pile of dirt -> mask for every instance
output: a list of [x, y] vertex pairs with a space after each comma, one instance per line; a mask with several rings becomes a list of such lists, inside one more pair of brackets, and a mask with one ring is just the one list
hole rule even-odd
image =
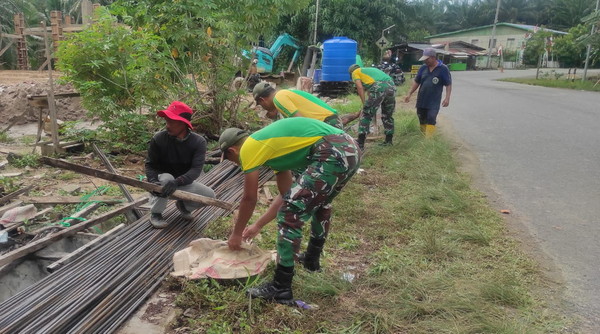
[[[7, 84], [0, 83], [0, 124], [9, 124], [16, 121], [16, 124], [24, 124], [33, 122], [37, 122], [40, 109], [39, 107], [31, 105], [28, 96], [34, 96], [47, 95], [50, 85], [46, 82], [29, 81], [31, 82], [26, 82]], [[75, 93], [75, 89], [70, 85], [61, 85], [55, 84], [54, 87], [57, 115], [58, 119], [64, 121], [70, 121], [86, 119], [86, 112], [81, 105], [81, 99], [78, 97], [60, 97], [59, 94], [70, 93]], [[48, 115], [48, 108], [43, 108], [44, 115]]]

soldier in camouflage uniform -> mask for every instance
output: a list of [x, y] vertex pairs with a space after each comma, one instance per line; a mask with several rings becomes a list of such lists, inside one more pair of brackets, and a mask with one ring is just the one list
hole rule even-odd
[[[394, 132], [394, 123], [393, 114], [395, 110], [395, 99], [396, 89], [392, 79], [382, 71], [376, 68], [361, 68], [358, 64], [354, 64], [349, 67], [350, 75], [356, 86], [358, 95], [360, 96], [363, 106], [358, 132], [358, 143], [361, 149], [363, 149], [366, 136], [369, 132], [370, 125], [372, 120], [375, 116], [378, 108], [381, 106], [382, 114], [382, 120], [384, 127], [385, 141], [381, 144], [385, 146], [392, 145], [392, 141]], [[368, 98], [365, 100], [365, 89], [368, 93]]]
[[[237, 128], [228, 128], [220, 135], [219, 144], [224, 157], [238, 164], [244, 172], [244, 194], [241, 201], [238, 217], [228, 241], [229, 248], [233, 250], [240, 249], [242, 240], [252, 240], [269, 221], [277, 218], [279, 233], [277, 244], [277, 265], [273, 281], [258, 287], [249, 289], [248, 293], [251, 297], [272, 300], [286, 305], [294, 302], [291, 287], [294, 270], [294, 260], [300, 261], [310, 271], [320, 270], [319, 258], [328, 233], [331, 217], [331, 203], [357, 170], [360, 162], [360, 151], [357, 144], [352, 137], [340, 130], [323, 122], [304, 117], [284, 118], [250, 135]], [[276, 179], [280, 194], [275, 198], [267, 211], [252, 225], [246, 226], [251, 217], [257, 201], [258, 179], [258, 168], [265, 165], [276, 171]], [[311, 219], [311, 236], [306, 252], [299, 255], [303, 224]], [[298, 178], [292, 178], [291, 170], [303, 167], [304, 171]]]

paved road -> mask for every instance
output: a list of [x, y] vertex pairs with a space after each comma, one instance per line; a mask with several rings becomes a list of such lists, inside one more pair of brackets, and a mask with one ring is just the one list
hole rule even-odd
[[535, 76], [535, 71], [453, 72], [453, 88], [451, 106], [442, 109], [442, 122], [448, 121], [458, 136], [468, 145], [479, 159], [483, 175], [491, 187], [518, 217], [529, 231], [531, 238], [559, 269], [566, 284], [565, 296], [576, 312], [584, 318], [586, 332], [600, 333], [600, 93], [538, 87], [492, 80], [500, 77]]

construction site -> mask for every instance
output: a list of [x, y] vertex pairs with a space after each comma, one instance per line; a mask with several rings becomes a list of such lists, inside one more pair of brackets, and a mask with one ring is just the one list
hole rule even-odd
[[[11, 139], [1, 145], [0, 204], [1, 227], [0, 246], [0, 333], [163, 333], [175, 316], [173, 302], [176, 294], [160, 287], [172, 271], [174, 254], [202, 236], [203, 229], [209, 224], [232, 214], [242, 194], [243, 176], [237, 166], [226, 161], [219, 163], [219, 151], [207, 153], [206, 163], [214, 166], [197, 180], [215, 191], [217, 199], [195, 198], [189, 193], [176, 192], [173, 197], [183, 199], [189, 197], [208, 206], [196, 212], [191, 222], [180, 218], [172, 201], [164, 212], [169, 227], [163, 230], [154, 229], [149, 222], [148, 192], [161, 188], [138, 179], [144, 172], [144, 156], [132, 154], [117, 156], [106, 154], [93, 143], [63, 141], [59, 130], [70, 122], [81, 128], [94, 129], [98, 120], [89, 116], [81, 104], [79, 94], [72, 85], [59, 83], [61, 74], [53, 69], [58, 42], [64, 39], [66, 33], [78, 32], [92, 22], [92, 11], [99, 6], [84, 0], [82, 7], [83, 23], [74, 25], [71, 18], [58, 11], [51, 12], [51, 26], [25, 27], [23, 13], [14, 16], [14, 34], [2, 34], [10, 41], [0, 49], [0, 55], [14, 47], [17, 52], [17, 70], [0, 71], [0, 116], [1, 132]], [[290, 74], [294, 63], [298, 60], [300, 48], [287, 33], [276, 40], [271, 49], [261, 48], [256, 73], [276, 84], [295, 79], [286, 74], [274, 75], [272, 65], [283, 46], [293, 46], [295, 53], [286, 73]], [[32, 69], [26, 36], [38, 36], [46, 41], [45, 60], [39, 68]], [[274, 199], [266, 183], [272, 183], [273, 173], [265, 169], [260, 175], [261, 201], [265, 205]], [[17, 163], [34, 154], [40, 154], [42, 158], [35, 168]], [[119, 164], [118, 169], [113, 166], [111, 159]], [[265, 70], [264, 61], [271, 66]], [[357, 114], [346, 120], [356, 119]]]
[[[151, 334], [250, 333], [576, 333], [579, 319], [564, 302], [562, 282], [547, 274], [548, 266], [525, 246], [530, 240], [519, 233], [520, 219], [483, 178], [480, 163], [459, 138], [444, 113], [437, 133], [424, 133], [409, 92], [431, 43], [398, 42], [389, 31], [404, 29], [400, 23], [377, 17], [373, 22], [375, 40], [354, 40], [335, 29], [344, 25], [348, 36], [363, 36], [345, 26], [350, 17], [335, 17], [344, 8], [328, 7], [319, 18], [319, 1], [304, 1], [305, 10], [288, 0], [274, 3], [269, 12], [254, 2], [136, 1], [101, 1], [104, 6], [83, 0], [73, 13], [46, 9], [45, 22], [38, 24], [24, 13], [16, 13], [10, 27], [0, 24], [0, 70], [0, 103], [0, 333], [88, 333]], [[293, 296], [289, 304], [248, 293], [267, 280], [276, 283], [280, 264], [279, 241], [285, 238], [279, 216], [235, 251], [229, 246], [244, 205], [247, 177], [220, 139], [226, 128], [242, 129], [250, 134], [291, 116], [281, 113], [272, 118], [253, 87], [268, 82], [273, 91], [293, 90], [329, 106], [336, 114], [346, 138], [357, 138], [366, 100], [351, 71], [355, 64], [380, 70], [393, 78], [389, 83], [394, 92], [393, 145], [377, 109], [363, 139], [355, 174], [334, 200], [325, 247], [311, 244], [317, 213], [304, 221], [292, 255]], [[202, 170], [195, 181], [215, 191], [214, 198], [174, 189], [162, 214], [165, 228], [157, 227], [153, 205], [167, 186], [148, 174], [152, 136], [167, 129], [172, 119], [164, 114], [176, 102], [185, 102], [193, 110], [179, 120], [189, 125], [185, 130], [201, 137], [206, 146]], [[278, 173], [259, 165], [255, 207], [245, 228], [259, 223], [281, 199]], [[468, 43], [440, 46], [432, 57], [453, 64], [452, 75], [479, 75], [468, 70], [484, 49]], [[299, 259], [312, 247], [323, 253], [313, 270]], [[260, 16], [281, 10], [280, 25]], [[285, 19], [312, 27], [314, 31], [302, 32]], [[202, 207], [186, 212], [183, 201], [198, 203]], [[319, 34], [316, 27], [330, 29]]]

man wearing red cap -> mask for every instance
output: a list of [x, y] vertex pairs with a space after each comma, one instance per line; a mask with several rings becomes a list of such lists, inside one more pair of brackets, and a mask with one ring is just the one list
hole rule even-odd
[[[146, 174], [148, 182], [158, 184], [163, 187], [161, 193], [151, 194], [151, 224], [156, 228], [163, 228], [168, 225], [162, 214], [167, 205], [168, 197], [176, 190], [182, 190], [200, 195], [215, 198], [214, 190], [195, 181], [201, 174], [204, 163], [206, 151], [206, 141], [203, 137], [192, 131], [191, 118], [193, 110], [183, 102], [173, 101], [166, 110], [158, 111], [157, 115], [165, 119], [166, 123], [166, 129], [156, 133], [151, 140], [148, 147], [148, 153], [145, 165]], [[193, 220], [192, 212], [202, 205], [195, 202], [177, 200], [176, 205], [184, 219]]]

